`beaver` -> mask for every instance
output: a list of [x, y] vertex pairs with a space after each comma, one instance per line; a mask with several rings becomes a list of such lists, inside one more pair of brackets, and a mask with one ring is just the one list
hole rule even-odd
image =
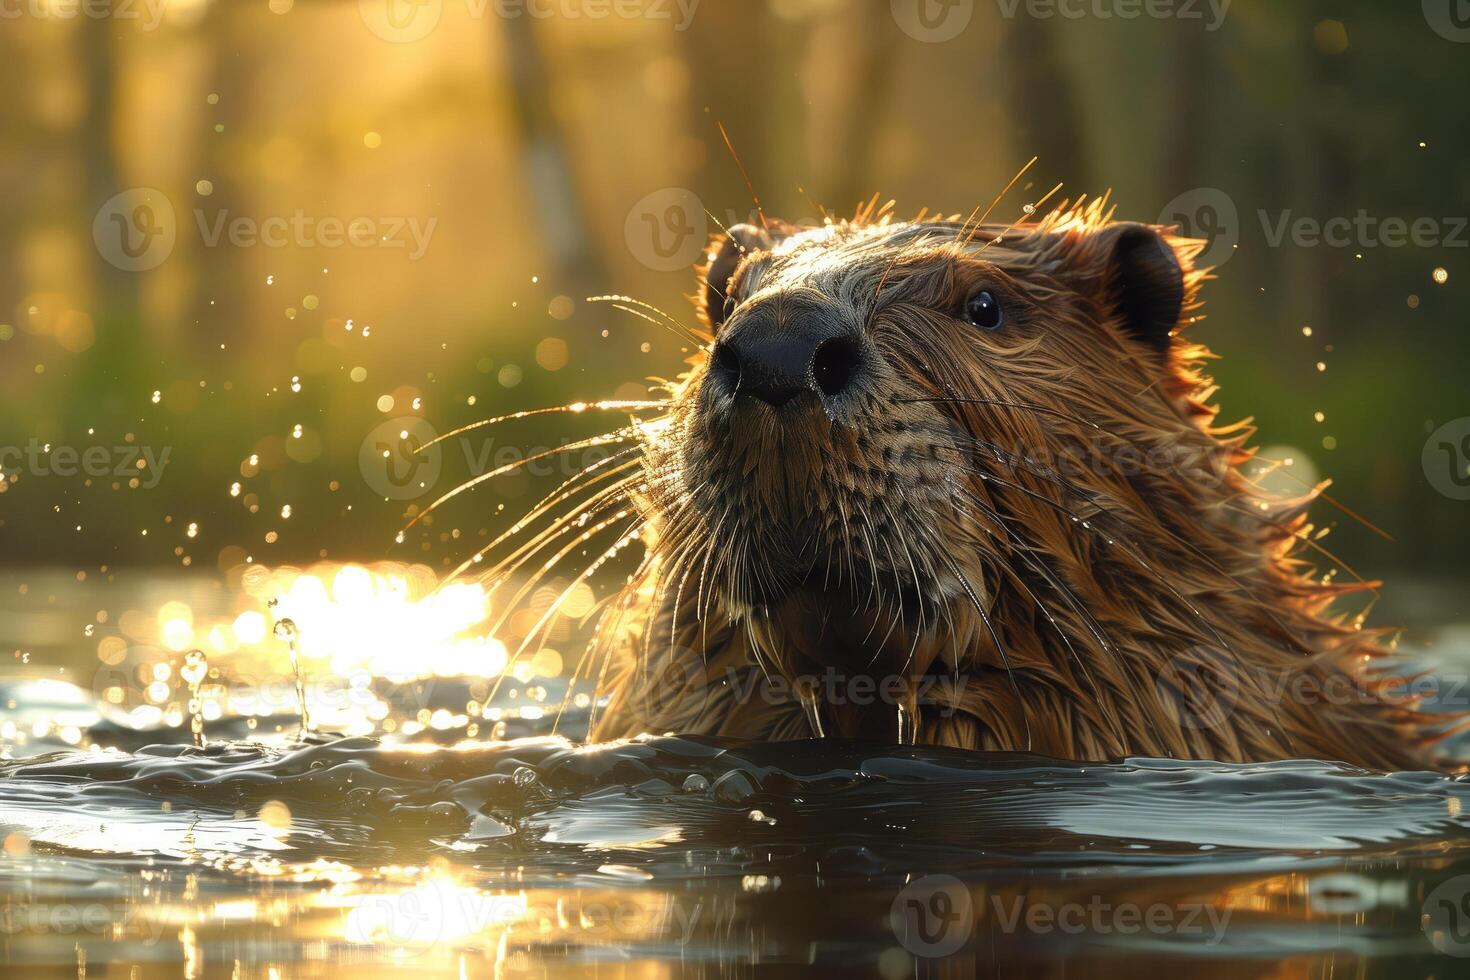
[[1265, 496], [1248, 477], [1250, 424], [1217, 425], [1206, 348], [1183, 335], [1199, 316], [1200, 244], [1155, 225], [1117, 220], [1106, 198], [1065, 204], [1006, 226], [951, 217], [897, 221], [890, 211], [803, 228], [768, 219], [729, 228], [712, 241], [695, 299], [705, 344], [670, 388], [667, 415], [634, 425], [641, 466], [620, 484], [641, 521], [646, 557], [598, 626], [600, 701], [589, 734], [598, 741], [666, 731], [771, 740], [840, 735], [1098, 761], [1138, 756], [1247, 762], [1318, 756], [1376, 769], [1448, 767], [1440, 748], [1461, 720], [1427, 711], [1383, 632], [1338, 609], [1344, 596], [1377, 583], [1336, 583], [1305, 560], [1318, 535], [1307, 515], [1321, 488], [1288, 501]]

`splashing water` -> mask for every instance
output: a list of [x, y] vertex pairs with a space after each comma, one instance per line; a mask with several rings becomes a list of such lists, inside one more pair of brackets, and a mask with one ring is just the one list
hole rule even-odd
[[[294, 621], [289, 618], [280, 618], [274, 622], [272, 630], [274, 636], [287, 644], [295, 683], [300, 722], [300, 735], [303, 739], [313, 728], [308, 705], [300, 661], [299, 631]], [[272, 599], [268, 604], [273, 613], [278, 607], [278, 600]]]
[[[583, 731], [598, 703], [570, 665], [532, 664], [530, 655], [469, 656], [458, 632], [407, 650], [370, 615], [389, 604], [417, 627], [459, 610], [466, 631], [491, 636], [498, 613], [483, 595], [379, 588], [364, 569], [284, 575], [252, 571], [241, 604], [213, 609], [204, 597], [146, 620], [174, 654], [123, 659], [96, 692], [49, 678], [0, 685], [0, 751], [30, 758], [0, 758], [0, 967], [28, 976], [64, 972], [164, 974], [171, 958], [196, 975], [313, 976], [335, 973], [576, 976], [609, 967], [650, 975], [743, 975], [760, 965], [920, 977], [940, 958], [960, 973], [1051, 973], [1110, 974], [1167, 958], [1188, 969], [1234, 975], [1286, 960], [1308, 975], [1447, 975], [1439, 956], [1470, 951], [1451, 919], [1470, 901], [1470, 782], [1431, 773], [1380, 775], [1313, 760], [1247, 766], [1134, 759], [1104, 765], [847, 740], [825, 734], [817, 688], [797, 688], [813, 739], [771, 745], [671, 736], [589, 747], [550, 734]], [[92, 909], [97, 929], [56, 929], [47, 910]], [[912, 701], [899, 710], [902, 742], [917, 735]], [[109, 671], [122, 646], [105, 636], [96, 653]], [[510, 636], [536, 632], [540, 606]], [[175, 709], [174, 680], [187, 689], [187, 712]], [[394, 677], [359, 669], [366, 663], [394, 665]], [[264, 711], [257, 691], [279, 681]], [[552, 605], [570, 578], [542, 596]], [[267, 616], [255, 604], [279, 593]]]
[[900, 703], [896, 706], [897, 714], [897, 742], [901, 745], [911, 745], [917, 742], [917, 720], [912, 709], [906, 704]]
[[803, 681], [797, 685], [797, 692], [802, 709], [813, 735], [818, 738], [825, 737], [817, 691], [815, 685]]
[[[81, 936], [23, 930], [9, 937], [6, 955], [34, 962], [124, 960], [163, 937], [184, 937], [201, 963], [301, 976], [326, 964], [448, 972], [482, 956], [540, 975], [573, 976], [611, 958], [641, 972], [715, 975], [754, 962], [833, 970], [859, 962], [957, 957], [957, 964], [1010, 963], [1023, 975], [1057, 959], [1102, 966], [1162, 955], [1230, 970], [1288, 957], [1327, 975], [1334, 964], [1377, 964], [1418, 975], [1440, 951], [1462, 948], [1438, 903], [1470, 879], [1470, 784], [1431, 773], [1379, 775], [1317, 761], [1240, 765], [1144, 760], [1086, 766], [1030, 757], [824, 739], [766, 745], [670, 736], [594, 747], [546, 737], [445, 747], [313, 734], [282, 749], [242, 741], [48, 756], [0, 764], [0, 831], [12, 860], [0, 864], [0, 889], [18, 909], [39, 881], [50, 901], [98, 901], [115, 911], [114, 929]], [[944, 925], [911, 919], [941, 905], [957, 913]]]
[[186, 654], [181, 674], [189, 689], [189, 698], [187, 707], [190, 716], [191, 730], [195, 746], [203, 749], [206, 745], [205, 736], [205, 722], [200, 687], [208, 672], [208, 663], [206, 655], [201, 650], [193, 649]]

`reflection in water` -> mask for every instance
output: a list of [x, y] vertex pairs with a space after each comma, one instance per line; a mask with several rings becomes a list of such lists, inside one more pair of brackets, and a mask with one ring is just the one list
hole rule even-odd
[[[2, 680], [0, 788], [0, 962], [17, 969], [131, 976], [332, 976], [347, 967], [366, 976], [427, 972], [452, 975], [744, 975], [765, 966], [813, 966], [903, 977], [945, 970], [1023, 975], [1126, 971], [1167, 957], [1199, 975], [1329, 975], [1333, 970], [1446, 975], [1444, 956], [1470, 955], [1470, 783], [1429, 773], [1378, 775], [1313, 761], [1240, 766], [1135, 759], [1107, 766], [827, 739], [766, 746], [673, 736], [589, 747], [549, 734], [568, 686], [559, 650], [544, 648], [509, 662], [563, 582], [524, 621], [483, 636], [499, 616], [491, 591], [439, 583], [421, 566], [321, 566], [309, 570], [247, 568], [237, 604], [228, 590], [190, 594], [174, 587], [157, 604], [87, 596], [89, 627], [65, 676]], [[289, 645], [272, 633], [289, 618], [315, 731], [302, 731]], [[582, 732], [590, 699], [577, 691], [559, 730]], [[569, 591], [577, 617], [592, 611], [592, 596]], [[546, 641], [574, 649], [570, 628]]]
[[[1377, 775], [1317, 762], [1243, 766], [1146, 761], [1084, 767], [1035, 758], [824, 740], [761, 746], [673, 736], [586, 748], [556, 737], [438, 746], [316, 735], [282, 748], [235, 742], [47, 755], [10, 763], [0, 773], [7, 858], [0, 867], [13, 961], [65, 962], [79, 946], [93, 964], [193, 957], [209, 966], [263, 942], [250, 966], [328, 964], [482, 972], [495, 968], [561, 972], [613, 960], [716, 973], [757, 963], [880, 962], [886, 975], [906, 975], [931, 956], [1039, 964], [1061, 957], [1131, 958], [1165, 954], [1238, 967], [1288, 956], [1322, 963], [1425, 958], [1460, 946], [1459, 900], [1469, 894], [1470, 832], [1464, 810], [1470, 784], [1429, 773]], [[53, 928], [47, 909], [87, 907], [94, 927]]]

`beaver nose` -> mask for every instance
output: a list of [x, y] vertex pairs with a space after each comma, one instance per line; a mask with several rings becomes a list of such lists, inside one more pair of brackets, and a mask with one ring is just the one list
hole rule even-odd
[[860, 348], [835, 317], [818, 314], [788, 316], [777, 322], [774, 317], [757, 316], [746, 318], [723, 333], [712, 355], [710, 379], [732, 393], [750, 395], [778, 408], [804, 392], [814, 392], [825, 402], [837, 398], [854, 381], [860, 362]]

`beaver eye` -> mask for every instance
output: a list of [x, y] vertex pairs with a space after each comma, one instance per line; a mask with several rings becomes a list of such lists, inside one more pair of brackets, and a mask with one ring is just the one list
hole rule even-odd
[[996, 331], [1002, 326], [1004, 317], [999, 301], [989, 290], [981, 290], [967, 300], [964, 311], [964, 320], [986, 331]]

